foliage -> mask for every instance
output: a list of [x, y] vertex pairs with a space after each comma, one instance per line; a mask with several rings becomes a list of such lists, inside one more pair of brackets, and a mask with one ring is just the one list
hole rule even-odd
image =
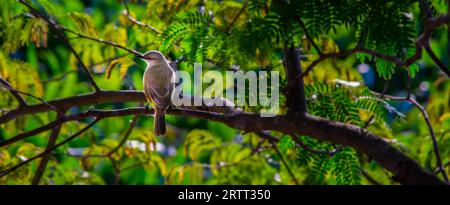
[[[288, 87], [282, 59], [285, 45], [301, 46], [301, 67], [304, 71], [316, 60], [320, 58], [319, 53], [335, 53], [354, 48], [364, 48], [403, 60], [408, 59], [416, 52], [415, 41], [425, 26], [418, 1], [373, 0], [369, 1], [339, 0], [317, 0], [277, 1], [273, 0], [225, 1], [127, 1], [130, 16], [155, 28], [156, 32], [135, 24], [126, 15], [122, 1], [34, 0], [28, 2], [55, 22], [78, 33], [144, 52], [148, 50], [161, 50], [170, 60], [178, 62], [178, 69], [193, 73], [193, 63], [200, 62], [207, 68], [223, 72], [230, 69], [280, 71], [283, 85]], [[307, 136], [290, 136], [275, 132], [269, 133], [279, 141], [274, 145], [281, 151], [281, 157], [274, 149], [273, 144], [254, 133], [245, 133], [222, 124], [205, 120], [167, 116], [168, 132], [165, 138], [157, 138], [151, 132], [153, 118], [141, 117], [123, 146], [112, 155], [107, 154], [121, 143], [131, 117], [105, 119], [77, 138], [54, 151], [41, 182], [47, 184], [295, 184], [294, 176], [302, 184], [370, 184], [362, 175], [361, 169], [383, 184], [392, 184], [391, 176], [377, 164], [350, 147], [342, 147]], [[362, 53], [323, 60], [304, 78], [308, 114], [365, 128], [393, 144], [430, 170], [437, 169], [428, 128], [421, 113], [409, 103], [384, 100], [370, 90], [382, 91], [385, 83], [390, 83], [386, 94], [405, 95], [410, 88], [421, 104], [425, 104], [438, 140], [443, 161], [448, 164], [450, 156], [450, 81], [437, 74], [434, 63], [428, 55], [406, 68], [400, 68], [389, 60]], [[16, 90], [26, 92], [47, 101], [90, 92], [90, 87], [77, 59], [55, 34], [47, 22], [30, 14], [28, 9], [14, 0], [1, 0], [0, 8], [0, 76], [11, 84]], [[142, 89], [143, 62], [121, 49], [64, 32], [99, 86], [106, 90]], [[9, 146], [0, 148], [0, 171], [10, 167], [38, 154], [45, 149], [49, 132], [44, 132]], [[23, 117], [0, 125], [0, 141], [25, 131], [44, 125], [55, 119], [54, 112]], [[37, 160], [0, 179], [0, 184], [29, 184], [39, 164]], [[430, 41], [433, 49], [448, 67], [450, 63], [447, 30], [441, 29], [434, 32]], [[58, 137], [58, 143], [86, 125], [90, 121], [82, 120], [64, 124]], [[11, 110], [19, 105], [7, 89], [0, 89], [0, 112]], [[448, 12], [446, 2], [442, 0], [430, 0], [429, 5], [434, 16]], [[102, 109], [136, 107], [136, 102], [92, 105]], [[335, 153], [331, 155], [314, 153], [297, 144], [296, 139], [315, 150]], [[89, 110], [90, 106], [79, 106], [66, 112], [73, 113]], [[30, 104], [39, 103], [35, 97], [23, 96]], [[291, 176], [281, 158], [285, 160], [295, 175]], [[282, 103], [282, 114], [287, 109]], [[283, 104], [286, 95], [280, 97]]]

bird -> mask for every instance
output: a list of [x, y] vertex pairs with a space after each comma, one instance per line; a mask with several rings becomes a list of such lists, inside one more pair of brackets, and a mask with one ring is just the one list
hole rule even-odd
[[172, 95], [172, 91], [174, 90], [175, 80], [175, 74], [174, 70], [170, 65], [164, 55], [160, 52], [155, 50], [151, 50], [142, 55], [141, 59], [143, 59], [147, 64], [147, 66], [143, 76], [143, 83], [144, 93], [146, 98], [148, 102], [152, 104], [155, 112], [154, 117], [154, 122], [153, 131], [156, 136], [164, 136], [166, 132], [166, 128], [165, 119], [166, 110], [169, 108]]

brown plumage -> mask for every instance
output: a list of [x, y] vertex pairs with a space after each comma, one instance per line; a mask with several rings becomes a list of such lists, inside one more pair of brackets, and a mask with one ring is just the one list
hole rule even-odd
[[174, 86], [175, 73], [164, 56], [158, 51], [150, 51], [144, 54], [142, 59], [147, 62], [147, 67], [144, 73], [143, 79], [144, 91], [145, 95], [147, 99], [153, 106], [155, 110], [154, 121], [154, 133], [158, 136], [165, 135], [166, 130], [165, 121], [165, 115], [166, 111], [170, 104], [171, 96]]

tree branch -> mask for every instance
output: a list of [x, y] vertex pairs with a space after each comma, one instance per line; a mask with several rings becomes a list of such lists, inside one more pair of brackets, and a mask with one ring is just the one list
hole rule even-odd
[[442, 71], [449, 77], [450, 77], [450, 70], [446, 68], [446, 67], [442, 61], [438, 58], [431, 48], [429, 44], [429, 42], [428, 42], [423, 45], [425, 46], [423, 46], [429, 55], [430, 57], [433, 61], [440, 69]]
[[40, 154], [36, 155], [36, 156], [26, 160], [12, 167], [7, 169], [0, 172], [0, 177], [6, 176], [8, 174], [25, 165], [51, 152], [55, 149], [63, 145], [72, 140], [87, 130], [101, 120], [100, 118], [97, 118], [79, 131], [61, 142], [57, 144], [52, 148], [50, 150], [46, 150]]
[[[187, 109], [169, 109], [166, 114], [194, 117], [221, 122], [231, 127], [243, 130], [255, 132], [263, 130], [272, 130], [292, 135], [295, 134], [312, 136], [318, 139], [355, 148], [356, 150], [369, 156], [376, 161], [382, 166], [395, 174], [400, 182], [406, 184], [443, 184], [443, 182], [423, 169], [413, 160], [399, 151], [384, 140], [377, 136], [371, 133], [363, 131], [359, 127], [339, 122], [336, 122], [312, 116], [306, 115], [302, 117], [279, 116], [273, 117], [262, 117], [258, 114], [244, 112], [231, 115], [221, 115], [223, 114]], [[140, 108], [131, 108], [115, 110], [90, 110], [86, 112], [72, 115], [64, 117], [60, 122], [53, 122], [54, 126], [49, 126], [50, 128], [55, 126], [64, 121], [75, 120], [91, 117], [102, 118], [141, 114], [150, 114], [144, 106]], [[95, 103], [95, 99], [90, 99]]]
[[[442, 183], [439, 179], [422, 169], [416, 162], [399, 151], [384, 140], [356, 126], [345, 124], [307, 115], [303, 117], [275, 116], [277, 117], [261, 117], [260, 114], [243, 112], [239, 114], [224, 115], [217, 113], [202, 111], [191, 109], [168, 109], [168, 114], [201, 118], [221, 122], [238, 129], [249, 131], [272, 130], [291, 135], [295, 134], [312, 136], [318, 139], [346, 146], [351, 146], [360, 152], [370, 156], [382, 166], [394, 173], [402, 183], [411, 184], [417, 183], [418, 184]], [[86, 105], [91, 105], [99, 103], [130, 102], [145, 102], [145, 98], [143, 93], [138, 91], [103, 91], [99, 93], [93, 93], [51, 101], [47, 102], [58, 108], [68, 108]], [[102, 118], [129, 115], [144, 114], [149, 114], [146, 109], [142, 108], [133, 108], [114, 110], [90, 110], [83, 113], [67, 116], [60, 120], [52, 122], [44, 126], [28, 132], [27, 136], [34, 133], [39, 133], [45, 130], [49, 130], [63, 122], [83, 119], [87, 117], [100, 117]], [[13, 110], [0, 117], [0, 122], [3, 123], [23, 115], [49, 111], [48, 105], [39, 104], [20, 109]], [[3, 147], [7, 142], [13, 138], [7, 139], [7, 140], [0, 142]]]
[[[11, 110], [0, 116], [0, 124], [5, 123], [22, 116], [27, 115], [50, 111], [51, 109], [49, 105], [59, 110], [68, 110], [75, 107], [88, 106], [103, 103], [139, 102], [142, 103], [148, 102], [147, 101], [144, 94], [142, 91], [128, 90], [123, 90], [121, 91], [101, 91], [97, 93], [89, 93], [61, 99], [59, 99], [40, 104], [30, 105], [24, 108]], [[211, 112], [228, 113], [232, 113], [234, 109], [235, 109], [233, 105], [227, 105], [219, 107], [213, 105], [209, 106], [196, 107], [198, 106], [191, 106], [190, 109], [198, 110], [202, 110]], [[191, 104], [193, 105], [193, 102], [199, 97], [183, 95], [183, 97], [190, 98]]]
[[61, 117], [47, 124], [26, 132], [19, 134], [15, 136], [2, 141], [0, 141], [0, 147], [6, 146], [16, 142], [38, 134], [56, 127], [67, 122], [74, 121], [78, 121], [90, 117], [105, 118], [121, 116], [133, 114], [142, 114], [146, 113], [149, 114], [153, 114], [154, 110], [149, 108], [148, 111], [144, 108], [130, 108], [128, 109], [112, 110], [108, 111], [91, 109], [85, 112], [80, 113]]
[[286, 168], [286, 169], [294, 182], [295, 182], [296, 186], [300, 184], [296, 178], [294, 174], [285, 160], [281, 153], [276, 144], [279, 140], [278, 138], [271, 135], [268, 132], [260, 131], [255, 133], [262, 138], [262, 140], [258, 145], [256, 150], [261, 146], [263, 142], [267, 140], [275, 151]]
[[132, 131], [136, 125], [138, 121], [139, 115], [135, 115], [131, 121], [130, 124], [129, 128], [125, 132], [123, 137], [117, 146], [112, 149], [105, 155], [110, 156], [111, 156], [115, 153], [125, 144], [129, 137]]
[[90, 36], [85, 35], [81, 33], [70, 29], [62, 26], [60, 26], [61, 29], [67, 32], [74, 34], [79, 37], [82, 38], [86, 39], [107, 45], [113, 46], [113, 47], [121, 49], [128, 52], [129, 53], [134, 55], [139, 58], [141, 58], [144, 56], [139, 52], [137, 51], [126, 47], [116, 43], [104, 40], [99, 38], [95, 38]]
[[90, 83], [95, 90], [97, 92], [101, 90], [95, 82], [89, 70], [80, 57], [76, 52], [72, 46], [67, 38], [61, 30], [61, 26], [59, 25], [55, 22], [51, 20], [34, 8], [28, 3], [24, 0], [19, 0], [19, 2], [27, 7], [34, 16], [42, 19], [48, 23], [50, 27], [69, 49], [74, 55], [78, 62], [80, 63], [81, 67]]
[[[26, 92], [16, 90], [11, 87], [7, 87], [6, 85], [0, 84], [0, 87], [2, 87], [10, 91], [11, 92], [15, 92], [13, 93], [25, 95], [35, 99], [39, 101], [45, 105], [52, 110], [59, 113], [61, 111], [59, 110], [41, 98]], [[23, 107], [19, 107], [19, 109], [24, 109], [22, 108], [28, 107], [28, 104], [27, 104]]]
[[155, 34], [159, 34], [162, 33], [155, 28], [136, 19], [129, 14], [128, 10], [124, 10], [123, 13], [131, 22], [139, 26], [144, 27], [151, 31], [157, 33]]
[[375, 185], [383, 185], [375, 179], [366, 172], [368, 171], [363, 170], [365, 169], [360, 168], [362, 175], [371, 183]]
[[303, 143], [298, 137], [299, 136], [292, 136], [292, 138], [296, 144], [298, 146], [312, 153], [316, 154], [327, 155], [331, 157], [335, 155], [337, 153], [342, 150], [342, 148], [338, 148], [334, 150], [330, 151], [324, 150], [320, 150], [314, 149]]
[[296, 15], [296, 19], [297, 21], [300, 25], [302, 29], [305, 34], [305, 36], [311, 44], [315, 49], [319, 55], [320, 57], [322, 54], [322, 53], [318, 46], [317, 45], [314, 41], [306, 27], [306, 26], [299, 15]]
[[[422, 34], [417, 38], [416, 43], [416, 50], [414, 54], [410, 57], [404, 60], [401, 59], [395, 56], [391, 56], [376, 52], [376, 51], [365, 48], [358, 46], [352, 49], [348, 50], [340, 51], [335, 53], [331, 53], [323, 54], [317, 59], [312, 62], [305, 70], [300, 78], [308, 75], [313, 69], [317, 65], [321, 62], [327, 59], [340, 57], [358, 53], [365, 53], [370, 55], [394, 63], [398, 67], [404, 67], [409, 66], [418, 60], [422, 58], [422, 47], [429, 41], [431, 34], [434, 30], [434, 29], [450, 22], [450, 14], [447, 13], [438, 17], [427, 19], [424, 24], [425, 28]], [[447, 69], [442, 71], [447, 74]]]
[[[32, 181], [32, 185], [38, 185], [44, 173], [46, 167], [50, 158], [50, 152], [47, 152], [49, 153], [43, 155], [41, 160], [34, 177]], [[51, 150], [55, 144], [58, 136], [61, 129], [61, 125], [59, 125], [52, 129], [51, 133], [49, 137], [48, 143], [46, 149], [46, 151]], [[62, 117], [60, 113], [57, 118]]]
[[234, 24], [245, 10], [246, 9], [248, 5], [248, 1], [245, 1], [245, 2], [242, 7], [234, 17], [230, 23], [227, 27], [226, 31], [228, 32], [226, 33], [229, 33], [231, 29]]
[[302, 78], [299, 79], [295, 76], [301, 76], [302, 74], [300, 63], [300, 53], [298, 49], [291, 45], [291, 46], [285, 44], [284, 53], [284, 64], [286, 72], [287, 82], [286, 92], [287, 102], [287, 106], [289, 109], [287, 113], [297, 115], [304, 115], [306, 112], [306, 102], [304, 88], [304, 83]]
[[449, 180], [446, 172], [444, 168], [440, 154], [438, 143], [436, 137], [430, 120], [428, 114], [424, 108], [418, 102], [412, 98], [409, 98], [409, 101], [412, 103], [419, 109], [423, 116], [425, 120], [429, 130], [430, 136], [431, 136], [434, 150], [434, 152], [436, 159], [437, 167], [439, 167], [439, 171], [440, 171], [446, 183], [449, 183]]
[[6, 80], [1, 77], [0, 78], [0, 84], [3, 84], [3, 88], [4, 87], [10, 91], [10, 92], [13, 96], [18, 101], [19, 105], [19, 107], [23, 107], [28, 105], [27, 104], [26, 101], [22, 98], [16, 90], [12, 88], [12, 87]]
[[449, 180], [442, 162], [438, 145], [437, 139], [434, 132], [432, 125], [427, 112], [424, 107], [419, 104], [409, 93], [407, 97], [402, 97], [386, 95], [382, 95], [375, 92], [371, 92], [377, 95], [381, 97], [379, 98], [385, 98], [393, 100], [404, 101], [410, 102], [412, 104], [419, 109], [419, 110], [422, 114], [425, 121], [427, 125], [432, 141], [434, 152], [436, 159], [437, 166], [444, 179], [446, 183], [449, 183]]
[[282, 154], [275, 143], [271, 141], [270, 142], [272, 146], [272, 147], [275, 151], [279, 157], [281, 161], [285, 167], [292, 179], [295, 183], [297, 185], [299, 185], [299, 183], [294, 174], [285, 160]]

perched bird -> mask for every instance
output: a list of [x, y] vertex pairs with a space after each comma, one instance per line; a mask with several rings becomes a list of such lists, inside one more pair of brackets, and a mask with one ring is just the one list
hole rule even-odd
[[154, 133], [158, 136], [165, 135], [166, 130], [165, 119], [165, 115], [166, 111], [170, 104], [172, 92], [174, 88], [175, 77], [175, 73], [169, 63], [166, 59], [163, 54], [158, 51], [149, 51], [141, 57], [147, 64], [146, 70], [145, 70], [143, 78], [143, 83], [144, 91], [146, 98], [153, 106], [155, 110], [154, 121]]

